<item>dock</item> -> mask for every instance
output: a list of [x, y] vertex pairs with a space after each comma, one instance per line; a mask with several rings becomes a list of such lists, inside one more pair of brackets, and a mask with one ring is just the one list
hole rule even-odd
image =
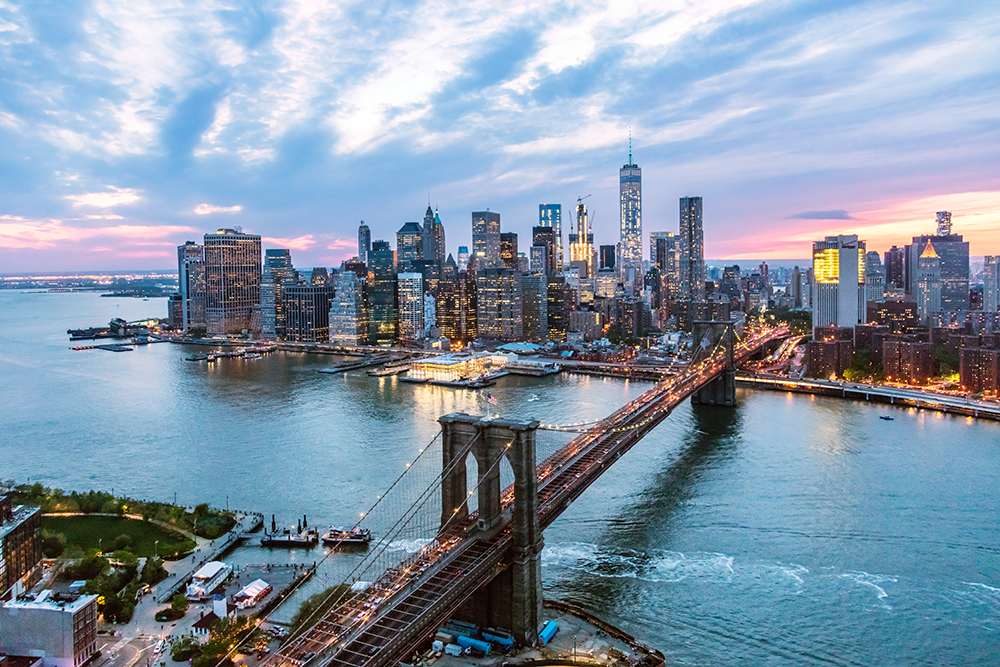
[[132, 351], [135, 349], [130, 345], [117, 343], [115, 344], [107, 344], [83, 346], [76, 346], [69, 349], [74, 350], [86, 350], [97, 349], [115, 352], [123, 352]]
[[390, 355], [374, 355], [360, 359], [362, 360], [345, 362], [331, 366], [327, 368], [319, 369], [319, 373], [334, 374], [377, 366], [393, 361], [398, 359]]

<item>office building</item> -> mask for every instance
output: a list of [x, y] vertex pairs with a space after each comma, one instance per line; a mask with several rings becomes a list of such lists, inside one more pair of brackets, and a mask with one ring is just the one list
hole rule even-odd
[[413, 271], [417, 261], [422, 258], [423, 242], [423, 231], [417, 222], [406, 222], [397, 232], [397, 270], [401, 272]]
[[369, 323], [369, 343], [374, 345], [391, 346], [397, 341], [398, 322], [396, 306], [396, 272], [393, 252], [387, 242], [383, 240], [373, 241], [368, 263]]
[[40, 509], [36, 507], [14, 506], [9, 495], [0, 495], [0, 601], [14, 597], [20, 594], [33, 584], [37, 573], [34, 569], [42, 558], [40, 533], [41, 517]]
[[887, 326], [891, 334], [907, 334], [915, 332], [920, 324], [916, 302], [907, 301], [886, 300], [867, 304], [866, 309], [867, 315], [866, 319], [868, 323]]
[[868, 251], [865, 256], [865, 285], [866, 301], [872, 302], [882, 300], [885, 295], [885, 271], [881, 261], [880, 255], [875, 251]]
[[941, 286], [940, 309], [952, 311], [969, 309], [969, 278], [970, 272], [969, 243], [964, 241], [962, 236], [950, 233], [951, 227], [951, 219], [950, 212], [938, 212], [938, 232], [947, 231], [949, 234], [923, 235], [912, 238], [912, 243], [905, 247], [904, 277], [906, 293], [916, 301], [920, 277], [919, 258], [926, 248], [927, 243], [931, 242], [940, 260], [940, 278]]
[[440, 270], [446, 260], [446, 244], [444, 228], [436, 209], [433, 212], [429, 204], [423, 220], [423, 240], [422, 259], [431, 260], [435, 268]]
[[476, 262], [476, 271], [488, 268], [500, 268], [501, 264], [500, 255], [500, 214], [488, 211], [472, 212], [472, 236], [473, 242], [472, 255]]
[[547, 276], [549, 267], [548, 256], [548, 246], [544, 245], [533, 245], [530, 249], [529, 271], [539, 273]]
[[362, 220], [359, 225], [358, 238], [358, 259], [363, 263], [367, 262], [368, 253], [371, 249], [371, 234], [369, 226]]
[[509, 269], [495, 268], [478, 271], [476, 280], [478, 333], [480, 338], [493, 341], [512, 342], [521, 340], [523, 336], [523, 317], [521, 286], [520, 281], [521, 275]]
[[561, 232], [561, 204], [539, 204], [539, 226], [552, 228], [553, 232], [553, 246], [551, 254], [554, 256], [555, 273], [561, 273], [563, 269], [564, 256]]
[[894, 245], [890, 249], [886, 251], [884, 256], [885, 278], [886, 287], [898, 288], [905, 288], [904, 277], [905, 250]]
[[650, 233], [650, 267], [656, 266], [660, 268], [661, 256], [657, 248], [664, 246], [667, 248], [675, 248], [678, 239], [675, 233], [667, 231], [655, 231]]
[[549, 340], [563, 343], [567, 338], [569, 313], [574, 309], [575, 297], [571, 288], [567, 283], [565, 276], [549, 275], [547, 279], [547, 308]]
[[265, 253], [260, 294], [261, 320], [261, 337], [266, 340], [282, 340], [285, 333], [284, 289], [298, 284], [298, 276], [292, 265], [289, 249], [266, 249]]
[[643, 255], [642, 246], [643, 242], [641, 218], [641, 169], [633, 162], [630, 137], [629, 161], [620, 169], [620, 241], [618, 263], [619, 281], [626, 285], [626, 290], [633, 290], [637, 280], [641, 281], [643, 276]]
[[922, 323], [926, 323], [930, 314], [941, 310], [942, 304], [942, 262], [935, 250], [930, 240], [928, 240], [918, 259], [918, 278], [915, 295], [919, 316]]
[[701, 197], [681, 197], [680, 203], [678, 245], [679, 255], [679, 298], [703, 302], [706, 297], [706, 277], [704, 257], [703, 220], [703, 205]]
[[360, 278], [355, 271], [344, 269], [336, 276], [335, 291], [331, 304], [329, 315], [329, 343], [352, 347], [357, 347], [367, 343], [368, 335], [368, 320], [365, 299], [365, 278]]
[[618, 284], [617, 275], [613, 268], [602, 268], [597, 273], [595, 279], [595, 296], [605, 298], [613, 298]]
[[510, 232], [506, 232], [500, 234], [500, 255], [502, 267], [517, 271], [518, 269], [518, 237], [516, 233]]
[[824, 241], [818, 241], [813, 244], [813, 273], [812, 320], [814, 328], [833, 326], [851, 328], [866, 321], [865, 296], [865, 243], [855, 235], [828, 236]]
[[193, 331], [204, 331], [206, 327], [205, 313], [206, 285], [204, 254], [204, 246], [188, 240], [184, 245], [178, 247], [178, 269], [179, 289], [181, 304], [181, 328], [186, 333]]
[[81, 667], [97, 653], [97, 595], [61, 594], [46, 590], [33, 599], [12, 601], [0, 605], [0, 652], [12, 656], [41, 656], [43, 667]]
[[590, 342], [598, 340], [603, 337], [603, 318], [601, 313], [592, 311], [574, 311], [570, 313], [569, 324], [569, 332], [581, 334], [585, 342]]
[[478, 335], [477, 306], [476, 286], [474, 276], [465, 270], [458, 270], [452, 257], [448, 256], [442, 276], [440, 292], [437, 304], [437, 320], [443, 335], [455, 345], [463, 346], [475, 339]]
[[329, 342], [329, 315], [333, 294], [331, 289], [325, 285], [298, 284], [284, 288], [283, 293], [285, 328], [283, 340], [291, 342], [308, 343]]
[[599, 270], [604, 269], [614, 270], [616, 266], [616, 245], [601, 245], [599, 248]]
[[531, 266], [529, 257], [527, 253], [522, 252], [518, 252], [517, 257], [517, 271], [521, 273], [526, 273], [531, 271]]
[[548, 313], [547, 278], [544, 273], [520, 275], [522, 299], [523, 337], [526, 341], [542, 344], [548, 341]]
[[1000, 307], [1000, 255], [994, 256], [985, 256], [984, 263], [983, 304], [982, 311], [990, 313], [996, 313]]
[[596, 259], [594, 251], [593, 234], [590, 229], [589, 218], [586, 207], [581, 201], [576, 206], [576, 232], [569, 233], [570, 264], [580, 269], [579, 274], [581, 278], [592, 278], [596, 270]]
[[432, 333], [437, 329], [436, 312], [436, 298], [430, 292], [425, 292], [423, 309], [424, 313], [423, 318], [423, 329], [422, 338], [439, 337], [441, 333]]
[[459, 270], [467, 270], [470, 257], [468, 246], [459, 246], [457, 256], [457, 265]]
[[206, 278], [206, 327], [208, 335], [238, 334], [251, 328], [251, 314], [260, 301], [260, 286], [262, 274], [261, 249], [261, 239], [259, 235], [244, 234], [240, 229], [220, 229], [214, 233], [204, 235], [205, 274]]
[[555, 275], [562, 272], [557, 270], [556, 245], [554, 229], [550, 227], [541, 226], [537, 226], [532, 228], [532, 239], [533, 247], [541, 246], [545, 247], [545, 267], [544, 272], [548, 275]]
[[423, 276], [419, 273], [406, 272], [397, 274], [397, 283], [399, 323], [399, 338], [405, 343], [421, 338], [424, 330], [424, 301]]
[[310, 274], [309, 284], [316, 286], [329, 286], [330, 282], [330, 275], [326, 267], [313, 267]]

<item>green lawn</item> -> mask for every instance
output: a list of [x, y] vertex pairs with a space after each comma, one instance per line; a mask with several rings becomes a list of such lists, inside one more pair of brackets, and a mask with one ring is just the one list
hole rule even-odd
[[161, 557], [168, 557], [177, 552], [189, 551], [195, 549], [195, 544], [180, 534], [151, 523], [121, 517], [99, 516], [85, 516], [42, 516], [42, 529], [65, 535], [67, 548], [75, 545], [88, 552], [100, 548], [107, 552], [113, 551], [116, 538], [120, 535], [128, 535], [131, 539], [130, 550], [138, 557], [152, 557], [156, 548], [155, 542], [159, 540], [158, 553]]

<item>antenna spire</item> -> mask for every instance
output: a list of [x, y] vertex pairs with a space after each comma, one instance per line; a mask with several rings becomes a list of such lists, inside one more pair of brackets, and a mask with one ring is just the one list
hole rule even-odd
[[632, 136], [631, 125], [629, 128], [629, 165], [633, 165], [632, 154]]

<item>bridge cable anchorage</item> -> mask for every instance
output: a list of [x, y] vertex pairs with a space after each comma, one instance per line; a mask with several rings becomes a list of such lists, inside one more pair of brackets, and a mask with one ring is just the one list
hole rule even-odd
[[[403, 472], [394, 480], [385, 493], [378, 496], [376, 500], [354, 525], [352, 531], [360, 526], [365, 517], [370, 515], [399, 483], [407, 473], [414, 469], [414, 466], [431, 447], [436, 440], [443, 434], [440, 428], [427, 445], [419, 449], [417, 456], [406, 466]], [[273, 611], [258, 620], [257, 624], [247, 630], [247, 634], [243, 637], [238, 637], [233, 643], [232, 647], [220, 660], [214, 667], [221, 667], [226, 660], [237, 651], [263, 621], [268, 619]], [[308, 579], [304, 578], [297, 583], [292, 588], [285, 596], [288, 597], [295, 593]], [[317, 563], [316, 568], [327, 560], [336, 551], [332, 550], [322, 557]], [[316, 608], [322, 608], [322, 604]]]
[[[349, 626], [339, 626], [340, 633], [331, 633], [319, 630], [323, 634], [331, 635], [332, 639], [324, 641], [318, 640], [311, 636], [315, 633], [318, 625], [324, 621], [320, 620], [273, 657], [289, 660], [295, 660], [295, 655], [299, 655], [298, 650], [308, 643], [317, 644], [321, 646], [313, 646], [318, 652], [330, 648], [339, 641], [343, 641], [341, 648], [350, 653], [356, 653], [345, 646], [350, 642], [358, 642], [368, 645], [357, 637], [351, 638], [349, 637], [363, 627], [372, 614], [376, 613], [377, 607], [372, 608], [370, 613], [365, 613], [365, 607], [361, 606], [359, 615], [359, 609], [350, 610], [349, 617], [352, 621]], [[454, 461], [455, 465], [450, 466], [448, 470], [440, 476], [442, 480], [459, 462], [464, 460], [479, 435], [478, 434], [469, 440], [462, 453]], [[474, 489], [468, 494], [467, 498], [471, 498], [487, 480], [487, 476], [495, 467], [501, 463], [504, 457], [500, 456], [493, 464], [481, 477]], [[430, 544], [421, 548], [419, 552], [399, 564], [396, 569], [411, 560], [410, 567], [418, 564], [429, 550]], [[325, 612], [327, 616], [335, 613], [342, 614], [346, 604], [350, 604], [350, 601], [359, 601], [370, 598], [362, 598], [357, 596], [341, 605], [337, 600], [334, 607]], [[457, 512], [440, 528], [439, 536], [446, 535]], [[413, 504], [422, 506], [430, 497], [430, 492], [424, 492], [421, 499]], [[506, 444], [507, 449], [513, 444], [513, 440]], [[373, 582], [373, 587], [378, 588], [377, 582]], [[389, 541], [385, 539], [384, 544], [388, 546]], [[441, 546], [439, 538], [438, 543], [437, 547]]]
[[[345, 578], [341, 585], [345, 586], [348, 581], [360, 579], [354, 576], [360, 571], [362, 575], [367, 572], [386, 551], [394, 540], [417, 514], [430, 498], [433, 492], [440, 487], [441, 480], [453, 471], [458, 464], [464, 461], [479, 435], [479, 434], [469, 440], [447, 469], [442, 471], [430, 486], [423, 490], [417, 500], [411, 504], [390, 530], [390, 534], [379, 542], [379, 549], [365, 557]], [[323, 619], [319, 619], [291, 643], [273, 656], [293, 659], [288, 653], [308, 642], [319, 643], [310, 636]], [[327, 616], [341, 610], [346, 602], [342, 603], [347, 591], [343, 591], [326, 613]], [[429, 544], [423, 547], [413, 556], [403, 561], [416, 559], [428, 550]], [[325, 644], [328, 647], [343, 637], [342, 633], [334, 635], [334, 640]], [[317, 611], [330, 600], [331, 594], [317, 607]], [[306, 623], [315, 615], [315, 611], [306, 619]]]

